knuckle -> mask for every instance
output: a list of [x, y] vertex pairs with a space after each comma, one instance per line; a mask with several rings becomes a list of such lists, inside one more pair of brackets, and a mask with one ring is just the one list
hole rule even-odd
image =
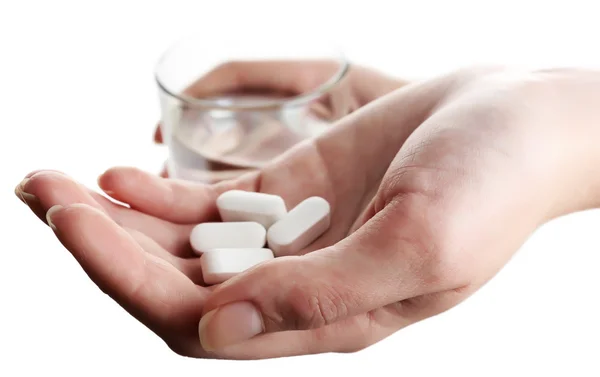
[[287, 302], [292, 313], [290, 318], [293, 318], [293, 322], [292, 327], [296, 329], [310, 329], [322, 327], [348, 315], [348, 308], [342, 296], [334, 289], [325, 285], [311, 285], [310, 286], [302, 285], [297, 285], [291, 288], [288, 294]]
[[[251, 274], [262, 281], [259, 287], [261, 292], [254, 288], [250, 294], [258, 303], [265, 319], [265, 324], [268, 328], [291, 330], [316, 329], [322, 327], [348, 315], [349, 311], [348, 302], [352, 303], [350, 294], [342, 294], [345, 291], [331, 285], [331, 276], [324, 276], [323, 279], [315, 278], [314, 274], [315, 270], [313, 264], [300, 262], [303, 257], [281, 257], [262, 265], [255, 267]], [[266, 296], [271, 298], [265, 301]], [[285, 282], [283, 287], [281, 282]]]

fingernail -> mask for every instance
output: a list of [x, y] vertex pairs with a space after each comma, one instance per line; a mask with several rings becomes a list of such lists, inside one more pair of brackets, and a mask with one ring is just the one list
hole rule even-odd
[[201, 345], [206, 351], [210, 351], [219, 349], [245, 341], [263, 332], [264, 329], [261, 315], [254, 305], [248, 302], [238, 302], [229, 304], [211, 311], [201, 318], [199, 325], [199, 333]]
[[18, 186], [19, 190], [24, 191], [24, 187], [27, 182], [28, 182], [30, 178], [27, 177], [25, 178], [20, 182]]
[[22, 201], [26, 204], [29, 205], [38, 200], [38, 198], [32, 194], [30, 194], [24, 191], [24, 187], [25, 185], [29, 180], [29, 178], [24, 178], [15, 188], [15, 195]]
[[58, 230], [57, 229], [55, 225], [54, 225], [52, 221], [52, 217], [55, 213], [63, 208], [63, 206], [59, 205], [54, 205], [47, 211], [46, 216], [46, 220], [50, 228], [54, 231]]

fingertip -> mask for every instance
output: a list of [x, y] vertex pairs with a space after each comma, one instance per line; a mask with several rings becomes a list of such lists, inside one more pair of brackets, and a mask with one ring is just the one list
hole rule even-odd
[[133, 175], [131, 174], [140, 175], [148, 175], [149, 173], [143, 170], [133, 166], [113, 166], [105, 171], [101, 176], [127, 175]]
[[163, 142], [163, 140], [161, 128], [161, 124], [159, 123], [158, 122], [154, 135], [154, 142], [157, 144], [162, 144]]
[[166, 179], [156, 174], [143, 171], [137, 168], [127, 167], [116, 167], [108, 170], [98, 178], [98, 184], [102, 190], [115, 199], [128, 205], [132, 208], [145, 213], [171, 222], [184, 223], [190, 223], [207, 221], [217, 215], [215, 202], [216, 190], [212, 186], [194, 182], [182, 180]]
[[119, 174], [119, 172], [123, 170], [123, 167], [122, 167], [116, 166], [118, 167], [111, 167], [109, 168], [99, 175], [97, 180], [100, 187], [101, 188], [106, 185], [109, 184], [114, 177], [115, 175]]
[[162, 168], [159, 174], [159, 177], [164, 178], [169, 178], [169, 175], [167, 163], [164, 163]]
[[64, 208], [60, 205], [54, 205], [47, 211], [46, 216], [46, 221], [48, 225], [52, 230], [56, 232], [58, 228], [54, 225], [53, 221], [53, 217]]
[[24, 178], [18, 186], [17, 188], [21, 193], [34, 196], [34, 197], [39, 198], [45, 194], [50, 194], [54, 197], [61, 192], [57, 189], [57, 184], [69, 183], [73, 181], [72, 179], [62, 172], [53, 170], [41, 170], [28, 177]]
[[141, 175], [145, 175], [146, 173], [135, 167], [121, 166], [116, 166], [108, 169], [98, 177], [97, 182], [98, 186], [106, 193], [111, 193], [123, 187], [127, 184], [138, 179]]
[[114, 172], [113, 171], [114, 168], [110, 168], [97, 177], [97, 184], [99, 188], [105, 192], [110, 191], [109, 187], [111, 186]]
[[252, 338], [264, 332], [264, 326], [261, 313], [252, 303], [243, 301], [228, 304], [213, 310], [202, 317], [199, 323], [199, 336], [202, 347], [207, 351], [214, 351], [229, 346], [237, 344]]

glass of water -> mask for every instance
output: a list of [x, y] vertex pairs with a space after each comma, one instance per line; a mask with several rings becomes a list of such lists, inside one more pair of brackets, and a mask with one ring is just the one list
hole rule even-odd
[[[319, 135], [337, 118], [344, 115], [343, 104], [349, 101], [341, 87], [349, 67], [347, 59], [336, 49], [327, 44], [303, 41], [274, 45], [248, 38], [208, 45], [205, 36], [191, 36], [181, 40], [166, 51], [157, 64], [155, 77], [158, 85], [161, 109], [161, 132], [168, 149], [167, 173], [173, 178], [210, 183], [233, 178], [247, 172], [260, 168], [302, 140]], [[326, 109], [333, 103], [339, 108], [334, 112]]]

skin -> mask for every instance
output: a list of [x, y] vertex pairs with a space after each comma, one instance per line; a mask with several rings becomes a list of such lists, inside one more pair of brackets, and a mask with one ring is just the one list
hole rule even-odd
[[[130, 207], [117, 204], [89, 190], [62, 173], [50, 171], [32, 172], [16, 189], [17, 194], [52, 230], [101, 290], [113, 298], [181, 355], [206, 358], [254, 359], [329, 352], [354, 352], [373, 344], [403, 328], [454, 307], [490, 280], [539, 226], [556, 217], [599, 206], [600, 179], [595, 168], [600, 162], [600, 151], [595, 143], [600, 137], [600, 72], [571, 69], [536, 71], [513, 71], [501, 68], [468, 68], [423, 82], [406, 83], [360, 67], [353, 67], [343, 91], [354, 101], [355, 112], [342, 117], [320, 138], [303, 142], [261, 170], [230, 181], [207, 185], [157, 177], [133, 168], [119, 167], [108, 170], [98, 180], [105, 193]], [[298, 255], [278, 258], [251, 269], [218, 286], [204, 287], [198, 259], [192, 257], [187, 238], [194, 223], [218, 220], [214, 201], [220, 193], [234, 188], [282, 195], [289, 209], [308, 196], [319, 195], [331, 202], [333, 226], [321, 237]], [[311, 73], [298, 76], [298, 68], [282, 67], [279, 81], [259, 84], [290, 90], [301, 88], [307, 77], [319, 77], [319, 63], [304, 69]], [[248, 72], [238, 64], [233, 71]]]

